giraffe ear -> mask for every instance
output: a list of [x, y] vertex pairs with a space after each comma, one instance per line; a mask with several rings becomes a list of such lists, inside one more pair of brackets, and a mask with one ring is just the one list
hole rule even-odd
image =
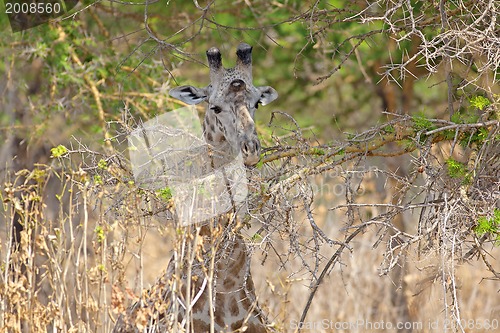
[[198, 88], [191, 86], [181, 86], [170, 90], [169, 93], [170, 96], [191, 105], [197, 104], [207, 99], [206, 88]]
[[256, 88], [261, 92], [261, 96], [259, 100], [259, 101], [263, 106], [268, 104], [278, 98], [278, 94], [276, 90], [273, 88], [269, 86], [265, 86], [261, 87]]

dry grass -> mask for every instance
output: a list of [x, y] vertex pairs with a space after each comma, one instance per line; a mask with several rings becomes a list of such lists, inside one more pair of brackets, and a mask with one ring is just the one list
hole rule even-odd
[[[360, 154], [355, 147], [374, 142], [370, 131], [346, 143], [315, 148], [294, 129], [289, 134], [274, 138], [274, 147], [267, 152], [267, 162], [259, 172], [249, 175], [256, 185], [251, 199], [252, 229], [243, 232], [253, 252], [253, 275], [260, 303], [280, 332], [294, 332], [309, 302], [310, 307], [303, 323], [305, 331], [318, 332], [349, 331], [376, 332], [385, 324], [385, 332], [397, 332], [396, 326], [398, 322], [415, 323], [414, 332], [442, 332], [444, 323], [448, 323], [451, 331], [488, 332], [468, 325], [481, 325], [499, 317], [498, 282], [485, 262], [498, 272], [498, 247], [473, 233], [474, 221], [494, 208], [495, 182], [477, 182], [467, 188], [469, 201], [459, 195], [432, 204], [416, 205], [431, 194], [460, 193], [464, 186], [446, 175], [440, 150], [433, 149], [439, 144], [429, 140], [415, 156], [409, 156], [406, 162], [417, 166], [404, 179], [384, 169], [385, 156], [378, 165], [368, 158], [367, 147]], [[3, 332], [110, 332], [117, 317], [161, 276], [169, 260], [175, 237], [169, 200], [156, 193], [137, 188], [123, 163], [126, 159], [117, 153], [111, 156], [97, 154], [81, 146], [55, 160], [52, 165], [38, 165], [34, 169], [7, 175], [3, 180], [2, 197], [3, 204], [1, 237], [0, 316]], [[486, 162], [476, 169], [478, 179], [498, 173], [497, 142], [486, 142], [478, 151]], [[394, 188], [388, 187], [390, 177], [403, 183], [400, 204], [392, 204]], [[17, 218], [24, 226], [19, 244], [13, 244], [12, 225]], [[394, 216], [403, 216], [404, 230], [397, 229], [392, 223]], [[371, 151], [372, 155], [389, 153], [382, 144]], [[76, 167], [71, 160], [76, 155], [83, 156], [84, 163]], [[427, 169], [424, 174], [417, 169], [424, 161]], [[463, 330], [457, 326], [454, 317], [466, 325]], [[475, 196], [481, 188], [483, 197]], [[308, 300], [315, 287], [317, 293]], [[338, 257], [333, 254], [343, 248]], [[354, 237], [346, 244], [349, 235]]]

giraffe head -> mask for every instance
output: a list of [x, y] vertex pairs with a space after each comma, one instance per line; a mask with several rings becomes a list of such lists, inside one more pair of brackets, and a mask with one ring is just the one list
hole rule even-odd
[[237, 49], [237, 62], [235, 67], [227, 69], [223, 67], [221, 53], [217, 48], [213, 47], [206, 52], [210, 70], [210, 84], [202, 89], [191, 86], [183, 86], [172, 89], [170, 95], [188, 104], [197, 104], [203, 101], [208, 103], [203, 126], [205, 138], [208, 143], [216, 148], [223, 148], [228, 145], [233, 155], [237, 155], [241, 152], [246, 165], [254, 165], [259, 161], [261, 146], [256, 131], [254, 120], [255, 112], [259, 104], [265, 105], [275, 100], [278, 96], [276, 90], [269, 86], [255, 87], [252, 82], [252, 47], [242, 42]]

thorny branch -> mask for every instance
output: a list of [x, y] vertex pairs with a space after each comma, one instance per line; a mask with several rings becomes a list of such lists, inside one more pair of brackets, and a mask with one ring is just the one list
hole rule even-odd
[[[406, 0], [390, 1], [381, 0], [368, 3], [364, 9], [357, 8], [353, 2], [351, 10], [340, 11], [336, 9], [317, 11], [307, 17], [309, 28], [323, 35], [334, 30], [336, 24], [355, 23], [366, 26], [383, 23], [384, 29], [375, 29], [359, 35], [347, 37], [332, 54], [340, 56], [340, 62], [333, 70], [317, 79], [321, 82], [333, 75], [354, 52], [359, 45], [375, 35], [385, 35], [394, 40], [400, 48], [404, 49], [401, 44], [415, 37], [419, 42], [419, 47], [417, 52], [408, 56], [403, 52], [400, 63], [391, 58], [391, 63], [387, 65], [384, 73], [385, 77], [404, 79], [407, 74], [413, 74], [407, 69], [411, 63], [417, 61], [425, 67], [429, 73], [435, 73], [444, 62], [448, 72], [447, 79], [449, 87], [449, 101], [452, 102], [454, 88], [451, 83], [452, 75], [460, 75], [463, 80], [459, 88], [476, 83], [484, 77], [493, 84], [499, 80], [497, 70], [500, 66], [500, 38], [498, 31], [499, 8], [496, 2], [492, 0], [485, 2], [440, 1], [437, 7], [431, 2], [417, 4]], [[351, 38], [358, 40], [348, 52], [337, 50]], [[435, 28], [434, 33], [429, 33], [431, 28]]]
[[[244, 228], [246, 221], [260, 225], [259, 232], [247, 241], [254, 251], [257, 247], [266, 253], [264, 260], [278, 259], [282, 268], [289, 268], [293, 262], [302, 263], [297, 271], [291, 271], [289, 276], [299, 275], [308, 276], [310, 291], [300, 319], [304, 321], [321, 284], [336, 264], [342, 264], [344, 250], [356, 251], [355, 239], [364, 232], [376, 232], [380, 237], [373, 246], [385, 246], [385, 256], [380, 268], [380, 274], [387, 274], [398, 265], [399, 259], [411, 249], [417, 249], [421, 256], [439, 253], [444, 265], [439, 279], [453, 279], [454, 265], [477, 255], [491, 271], [493, 279], [498, 279], [500, 273], [487, 260], [487, 250], [495, 241], [495, 234], [478, 237], [475, 227], [479, 218], [492, 218], [499, 196], [500, 163], [499, 120], [490, 120], [469, 124], [456, 124], [441, 120], [428, 119], [429, 126], [423, 129], [416, 118], [396, 115], [391, 121], [355, 135], [350, 135], [342, 141], [324, 144], [304, 133], [295, 120], [284, 112], [275, 112], [269, 125], [270, 137], [263, 145], [268, 147], [258, 168], [248, 170], [249, 187], [248, 212], [240, 228]], [[72, 184], [74, 196], [85, 196], [91, 192], [95, 194], [91, 201], [83, 201], [92, 211], [102, 206], [103, 218], [120, 222], [124, 228], [135, 221], [161, 220], [162, 224], [175, 226], [172, 202], [157, 191], [138, 188], [134, 182], [126, 153], [115, 149], [111, 152], [98, 153], [77, 140], [58, 160], [58, 168], [67, 171], [66, 181]], [[388, 156], [395, 153], [408, 155], [412, 166], [407, 177], [402, 177], [373, 164], [372, 157]], [[315, 215], [315, 197], [329, 196], [329, 211], [337, 213], [341, 239], [336, 239], [327, 233], [324, 220]], [[365, 191], [377, 181], [386, 184], [389, 178], [401, 183], [398, 202], [382, 203], [376, 192]], [[446, 161], [462, 153], [465, 149], [477, 151], [474, 160], [463, 166], [463, 174], [452, 174]], [[417, 217], [417, 227], [412, 230], [401, 230], [394, 222], [395, 218], [406, 213]], [[118, 121], [125, 132], [116, 134], [115, 140], [123, 140], [137, 124], [125, 116]], [[19, 202], [15, 194], [28, 188], [7, 186], [4, 202]], [[117, 248], [112, 260], [116, 266], [123, 260], [124, 249]], [[452, 282], [449, 287], [456, 302], [456, 293]], [[394, 127], [406, 128], [396, 136]], [[479, 131], [486, 135], [479, 137], [473, 135]], [[459, 313], [455, 305], [453, 314], [458, 317]]]
[[[463, 261], [473, 253], [478, 253], [496, 279], [500, 275], [485, 259], [483, 247], [492, 242], [490, 237], [477, 238], [475, 223], [481, 217], [491, 217], [498, 197], [500, 148], [498, 141], [486, 139], [497, 137], [500, 130], [499, 120], [492, 120], [470, 124], [453, 124], [440, 120], [428, 120], [435, 128], [431, 130], [419, 128], [409, 116], [398, 116], [389, 122], [353, 136], [342, 143], [320, 144], [313, 138], [306, 137], [295, 120], [283, 112], [275, 112], [269, 125], [271, 129], [289, 132], [281, 136], [273, 135], [260, 169], [249, 170], [250, 187], [256, 189], [249, 198], [249, 212], [245, 222], [260, 223], [259, 237], [250, 244], [266, 251], [266, 259], [275, 254], [284, 268], [295, 259], [301, 261], [301, 272], [291, 272], [291, 275], [309, 273], [311, 292], [303, 310], [301, 321], [305, 319], [318, 289], [325, 277], [342, 258], [343, 250], [356, 251], [349, 243], [363, 231], [372, 229], [380, 235], [374, 246], [386, 244], [385, 256], [380, 268], [380, 275], [387, 274], [398, 265], [399, 259], [411, 249], [418, 249], [422, 256], [437, 251], [448, 260]], [[345, 198], [338, 196], [332, 204], [331, 211], [348, 212], [342, 230], [345, 235], [344, 241], [331, 239], [316, 220], [314, 214], [314, 196], [326, 194], [314, 182], [315, 175], [319, 175], [329, 183], [341, 185], [346, 194]], [[452, 175], [446, 165], [447, 157], [436, 153], [436, 147], [458, 141], [477, 146], [482, 156], [463, 177], [468, 180]], [[393, 178], [402, 183], [399, 203], [372, 203], [376, 198], [369, 199], [361, 189], [367, 187], [379, 177], [386, 180]], [[372, 156], [389, 156], [394, 149], [400, 154], [410, 155], [414, 166], [406, 179], [388, 171], [369, 166]], [[130, 173], [123, 155], [116, 155], [105, 159], [123, 171], [110, 174], [93, 166], [99, 158], [94, 157], [92, 164], [81, 166], [85, 172], [101, 174], [106, 183], [116, 186], [121, 184], [129, 188]], [[142, 196], [147, 196], [149, 205], [142, 208], [144, 217], [159, 214], [173, 220], [172, 206], [166, 206], [155, 194], [142, 190]], [[407, 212], [419, 217], [416, 230], [402, 230], [393, 222], [396, 217]], [[487, 130], [489, 134], [484, 140], [473, 142], [463, 139], [479, 129]], [[92, 152], [81, 145], [69, 153], [92, 156]], [[404, 134], [397, 136], [391, 129], [397, 126], [406, 127]], [[120, 201], [127, 200], [122, 196], [113, 198], [116, 203], [114, 211], [120, 210]], [[391, 141], [407, 146], [402, 150], [391, 146]], [[274, 125], [277, 120], [281, 124], [288, 122], [289, 126]], [[326, 255], [332, 247], [336, 249], [332, 255]], [[129, 190], [126, 195], [137, 195]], [[277, 248], [275, 239], [281, 239]], [[453, 265], [450, 270], [447, 274], [453, 274]]]

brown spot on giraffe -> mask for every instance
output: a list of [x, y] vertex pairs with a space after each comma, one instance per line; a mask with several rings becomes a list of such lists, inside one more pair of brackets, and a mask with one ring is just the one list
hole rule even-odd
[[227, 290], [232, 290], [236, 284], [236, 283], [232, 278], [228, 277], [224, 280], [224, 288]]
[[216, 303], [216, 307], [214, 313], [214, 320], [216, 324], [220, 327], [224, 327], [226, 325], [225, 321], [225, 317], [226, 313], [225, 312], [225, 308], [221, 306], [217, 306], [217, 302], [219, 304], [225, 304], [226, 300], [226, 299], [225, 295], [218, 294], [217, 296]]
[[229, 311], [232, 316], [237, 316], [239, 313], [238, 300], [237, 302], [236, 298], [232, 298], [229, 305]]
[[[242, 253], [241, 255], [234, 258], [234, 263], [233, 261], [230, 265], [231, 269], [230, 268], [229, 274], [234, 275], [232, 276], [238, 275], [239, 272], [246, 269], [245, 268], [246, 262], [245, 257]], [[244, 251], [235, 251], [235, 253], [241, 253]]]
[[238, 320], [240, 321], [237, 321], [231, 325], [231, 329], [234, 330], [236, 330], [242, 327], [243, 323], [243, 320]]

